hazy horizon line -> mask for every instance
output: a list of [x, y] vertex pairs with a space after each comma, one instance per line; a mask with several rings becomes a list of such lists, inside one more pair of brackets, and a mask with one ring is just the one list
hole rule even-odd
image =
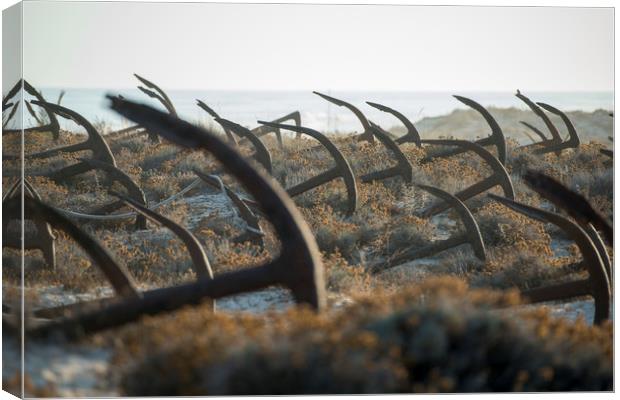
[[[516, 92], [517, 89], [498, 89], [494, 90], [464, 89], [449, 90], [443, 89], [370, 89], [366, 90], [362, 89], [312, 89], [304, 88], [282, 89], [266, 89], [252, 88], [248, 89], [236, 88], [163, 88], [164, 91], [217, 91], [240, 92], [311, 92], [315, 91], [324, 92], [354, 92], [358, 93], [371, 92], [412, 93], [410, 92], [431, 93], [450, 93], [463, 92], [486, 93], [499, 93]], [[560, 90], [554, 89], [518, 89], [523, 92], [528, 93], [615, 93], [615, 89], [564, 89]], [[44, 86], [38, 86], [43, 89], [74, 90], [86, 89], [91, 90], [138, 90], [137, 86], [127, 87], [110, 87], [88, 86], [73, 87], [67, 86]]]

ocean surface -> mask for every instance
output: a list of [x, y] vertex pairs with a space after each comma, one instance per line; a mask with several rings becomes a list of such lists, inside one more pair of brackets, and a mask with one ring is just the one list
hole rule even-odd
[[[195, 123], [214, 124], [210, 116], [196, 105], [196, 99], [202, 100], [224, 118], [249, 127], [257, 127], [257, 120], [272, 120], [294, 111], [301, 111], [302, 125], [325, 132], [358, 132], [362, 129], [356, 117], [344, 107], [339, 107], [324, 100], [310, 91], [240, 91], [197, 90], [168, 90], [168, 94], [181, 117]], [[386, 128], [401, 125], [393, 116], [368, 106], [365, 102], [370, 101], [380, 103], [400, 111], [414, 122], [424, 118], [448, 114], [455, 109], [467, 109], [464, 105], [452, 97], [452, 93], [469, 97], [487, 107], [528, 109], [512, 92], [367, 92], [333, 91], [325, 90], [324, 93], [354, 104], [371, 120]], [[123, 128], [132, 124], [107, 108], [106, 94], [120, 94], [129, 99], [139, 101], [163, 109], [159, 103], [136, 89], [105, 90], [101, 89], [67, 89], [61, 104], [81, 114], [91, 122], [109, 131]], [[580, 110], [590, 112], [598, 109], [613, 110], [614, 104], [613, 92], [522, 92], [533, 100], [546, 102], [564, 111]], [[57, 102], [61, 88], [42, 88], [42, 93], [47, 101]], [[59, 118], [62, 128], [70, 130], [78, 130], [72, 122]], [[25, 127], [34, 125], [34, 120], [26, 113]]]

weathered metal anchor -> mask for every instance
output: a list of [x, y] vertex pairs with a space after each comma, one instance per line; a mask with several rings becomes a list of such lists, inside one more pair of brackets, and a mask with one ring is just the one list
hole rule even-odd
[[246, 231], [238, 237], [233, 239], [234, 242], [240, 243], [248, 241], [257, 244], [262, 248], [264, 245], [264, 233], [259, 222], [259, 218], [250, 208], [246, 202], [239, 197], [234, 191], [224, 184], [217, 176], [205, 174], [198, 170], [194, 169], [194, 173], [204, 182], [210, 186], [217, 189], [222, 189], [231, 200], [237, 209], [240, 217], [244, 220], [247, 225]]
[[[9, 108], [11, 108], [11, 109], [6, 119], [4, 120], [3, 125], [3, 129], [5, 128], [12, 119], [16, 112], [19, 106], [18, 102], [14, 103], [16, 104], [11, 103], [3, 104], [3, 111], [4, 111]], [[28, 103], [26, 102], [26, 104], [30, 104]]]
[[[75, 144], [59, 147], [36, 153], [26, 155], [25, 158], [49, 158], [61, 153], [70, 153], [88, 150], [92, 152], [93, 159], [116, 166], [114, 157], [104, 138], [99, 133], [83, 116], [72, 110], [56, 104], [37, 101], [33, 101], [33, 103], [42, 107], [53, 113], [73, 121], [85, 129], [88, 137], [85, 141]], [[93, 169], [92, 166], [84, 162], [80, 162], [45, 175], [56, 181], [62, 181], [72, 176], [84, 173]]]
[[[49, 122], [48, 124], [35, 127], [20, 129], [13, 129], [3, 130], [3, 134], [15, 133], [44, 132], [50, 132], [52, 135], [55, 141], [59, 139], [60, 135], [60, 126], [55, 114], [48, 109], [44, 108], [48, 118]], [[37, 99], [37, 102], [46, 103], [46, 101], [42, 95], [29, 83], [24, 79], [20, 79], [3, 99], [3, 111], [4, 109], [4, 105], [20, 91], [23, 83], [23, 87], [24, 91]], [[30, 107], [29, 110], [38, 122], [40, 122], [33, 110]], [[15, 109], [11, 113], [11, 118], [15, 113]], [[15, 108], [17, 107], [20, 102], [16, 102]], [[37, 104], [35, 101], [33, 104]], [[7, 122], [10, 120], [10, 117]]]
[[[196, 99], [197, 103], [197, 105], [205, 111], [213, 118], [217, 120], [222, 118], [210, 107], [202, 101], [198, 99]], [[237, 145], [238, 145], [237, 141], [235, 137], [228, 128], [224, 127], [223, 128], [225, 133], [229, 141], [236, 146]]]
[[[462, 96], [454, 95], [454, 98], [481, 114], [491, 129], [491, 135], [485, 138], [473, 142], [482, 147], [493, 146], [497, 149], [497, 157], [503, 166], [506, 162], [507, 152], [505, 137], [501, 128], [497, 122], [487, 109], [480, 104], [471, 99]], [[469, 150], [461, 148], [430, 156], [427, 157], [421, 160], [422, 163], [430, 162], [432, 159], [453, 156]]]
[[352, 216], [357, 207], [357, 189], [356, 180], [352, 170], [347, 160], [337, 147], [323, 134], [315, 130], [309, 128], [298, 126], [281, 124], [263, 121], [257, 122], [265, 126], [297, 132], [299, 135], [304, 134], [316, 139], [330, 154], [336, 164], [333, 168], [294, 186], [286, 189], [289, 196], [294, 197], [303, 193], [340, 177], [342, 177], [347, 189], [347, 207], [346, 216]]
[[192, 262], [193, 270], [199, 278], [213, 279], [213, 275], [210, 264], [205, 252], [197, 238], [191, 232], [172, 220], [160, 214], [129, 198], [113, 192], [111, 192], [141, 215], [156, 223], [164, 226], [170, 230], [183, 241], [188, 249]]
[[[93, 169], [104, 171], [111, 187], [113, 182], [118, 182], [127, 190], [127, 194], [133, 201], [146, 207], [147, 203], [146, 196], [142, 189], [138, 186], [130, 176], [115, 166], [95, 159], [79, 159], [88, 165]], [[116, 201], [108, 204], [97, 207], [87, 212], [87, 214], [99, 215], [108, 214], [122, 207], [126, 203], [123, 201]], [[146, 229], [146, 218], [139, 213], [136, 217], [136, 221], [135, 225], [138, 230]]]
[[587, 234], [575, 223], [557, 214], [529, 206], [497, 195], [489, 194], [489, 197], [512, 209], [533, 219], [543, 222], [552, 223], [564, 231], [578, 246], [583, 258], [583, 264], [588, 272], [588, 279], [574, 281], [536, 288], [522, 291], [522, 296], [533, 303], [567, 299], [589, 295], [593, 297], [595, 302], [594, 324], [599, 324], [609, 318], [611, 297], [610, 282], [603, 263], [595, 245]]
[[598, 211], [597, 212], [583, 196], [570, 190], [554, 179], [542, 173], [533, 170], [529, 170], [524, 174], [523, 178], [528, 186], [558, 207], [564, 210], [582, 226], [591, 224], [598, 230], [603, 232], [606, 242], [613, 246], [613, 228]]
[[[94, 238], [80, 229], [75, 224], [59, 213], [56, 209], [29, 195], [25, 195], [23, 203], [24, 212], [29, 219], [36, 220], [62, 230], [87, 252], [99, 267], [118, 295], [123, 297], [134, 298], [139, 296], [136, 285], [128, 271], [123, 267], [116, 264], [111, 255], [104, 249], [99, 244]], [[3, 202], [3, 216], [20, 215], [22, 204], [20, 197], [14, 196]]]
[[[493, 171], [492, 175], [455, 194], [455, 196], [463, 202], [498, 185], [503, 189], [504, 196], [514, 199], [514, 189], [509, 174], [503, 165], [496, 157], [483, 147], [473, 142], [458, 140], [422, 140], [422, 144], [432, 144], [458, 146], [468, 151], [473, 151], [486, 162]], [[426, 218], [441, 212], [451, 207], [445, 202], [441, 202], [430, 207], [421, 214]]]
[[138, 89], [144, 93], [148, 96], [157, 100], [166, 108], [170, 115], [177, 116], [177, 112], [171, 100], [165, 92], [158, 86], [152, 82], [134, 73], [134, 76], [148, 88], [146, 88], [138, 85]]
[[542, 148], [536, 149], [533, 151], [537, 154], [544, 154], [555, 151], [556, 153], [568, 148], [577, 148], [580, 144], [580, 140], [576, 130], [572, 122], [565, 113], [554, 107], [545, 103], [537, 102], [537, 105], [549, 112], [559, 116], [563, 121], [568, 131], [569, 139], [556, 144], [554, 143], [549, 143]]
[[[255, 136], [259, 138], [269, 133], [275, 133], [280, 148], [284, 147], [280, 129], [276, 127], [264, 126], [260, 126], [250, 130]], [[293, 120], [296, 126], [301, 126], [301, 116], [298, 110], [270, 122], [277, 124], [287, 121]], [[197, 105], [208, 113], [212, 117], [217, 120], [222, 118], [215, 111], [201, 100], [197, 99]], [[228, 128], [223, 127], [226, 135], [231, 142], [235, 144], [242, 144], [248, 141], [250, 139], [242, 138], [238, 143], [237, 141]], [[297, 137], [299, 138], [299, 133]]]
[[438, 188], [426, 185], [416, 184], [415, 186], [432, 194], [442, 199], [449, 204], [458, 214], [465, 229], [464, 233], [452, 237], [444, 240], [435, 242], [429, 245], [424, 247], [407, 250], [394, 257], [389, 258], [387, 262], [376, 265], [370, 268], [373, 273], [377, 273], [412, 260], [428, 257], [443, 251], [466, 244], [470, 245], [476, 257], [482, 261], [486, 261], [486, 255], [484, 243], [477, 223], [468, 207], [456, 197], [445, 191]]
[[407, 130], [406, 134], [396, 139], [395, 141], [398, 145], [405, 143], [415, 143], [417, 147], [421, 147], [421, 139], [419, 133], [416, 128], [410, 120], [404, 115], [398, 111], [389, 107], [385, 106], [381, 104], [370, 102], [365, 102], [369, 105], [375, 108], [393, 115], [403, 123]]
[[254, 158], [262, 165], [269, 174], [272, 174], [272, 163], [271, 154], [262, 141], [247, 128], [228, 120], [220, 118], [215, 119], [224, 129], [228, 129], [240, 137], [249, 140], [252, 144], [255, 150]]
[[[192, 268], [199, 278], [212, 279], [213, 275], [209, 261], [205, 252], [197, 238], [192, 233], [175, 222], [153, 211], [146, 208], [132, 200], [111, 192], [123, 200], [132, 208], [155, 223], [162, 225], [173, 232], [185, 245], [189, 252], [192, 263]], [[34, 315], [40, 318], [50, 318], [67, 317], [91, 310], [98, 309], [113, 303], [119, 299], [115, 298], [106, 298], [58, 306], [35, 310]]]
[[396, 176], [400, 176], [406, 183], [410, 183], [413, 178], [413, 167], [396, 142], [390, 138], [388, 134], [377, 125], [369, 121], [370, 126], [369, 131], [372, 134], [380, 141], [387, 150], [391, 152], [397, 162], [395, 166], [382, 170], [369, 173], [360, 177], [360, 180], [365, 183], [390, 178]]
[[[178, 115], [173, 103], [164, 90], [154, 83], [134, 73], [133, 75], [146, 87], [141, 86], [137, 86], [138, 90], [161, 103], [168, 112], [175, 117]], [[114, 132], [110, 132], [107, 136], [111, 139], [116, 139], [122, 137], [126, 137], [130, 134], [133, 136], [139, 135], [147, 133], [150, 141], [156, 144], [160, 143], [158, 136], [149, 132], [138, 125], [134, 125]], [[121, 100], [124, 96], [118, 95]]]
[[335, 98], [315, 91], [313, 93], [334, 104], [341, 107], [345, 107], [355, 114], [358, 119], [362, 125], [364, 132], [357, 136], [359, 141], [364, 140], [374, 144], [374, 135], [372, 132], [371, 125], [368, 120], [362, 112], [356, 107], [349, 103]]
[[[73, 176], [93, 170], [102, 170], [111, 183], [116, 181], [126, 188], [129, 196], [140, 203], [146, 205], [145, 195], [138, 185], [126, 174], [117, 168], [114, 157], [104, 138], [99, 133], [86, 119], [77, 112], [56, 104], [48, 103], [32, 102], [45, 108], [58, 115], [71, 120], [85, 129], [88, 137], [85, 141], [75, 144], [59, 147], [36, 153], [26, 155], [25, 158], [49, 158], [61, 153], [72, 153], [87, 150], [92, 152], [93, 159], [80, 158], [78, 163], [63, 168], [55, 172], [42, 174], [56, 181], [61, 181]], [[89, 213], [96, 214], [102, 214], [114, 211], [122, 206], [123, 202], [114, 202], [97, 208]], [[136, 221], [136, 228], [144, 229], [146, 221], [143, 216], [138, 215]]]
[[[542, 119], [544, 123], [551, 135], [551, 139], [547, 139], [545, 135], [541, 131], [530, 124], [522, 122], [522, 124], [531, 129], [539, 136], [544, 137], [545, 140], [524, 146], [520, 147], [521, 149], [528, 148], [553, 145], [556, 146], [563, 142], [558, 130], [541, 108], [518, 90], [517, 91], [516, 96], [526, 104], [538, 117]], [[556, 154], [560, 153], [559, 149]]]
[[547, 137], [536, 127], [525, 121], [519, 121], [519, 122], [531, 131], [535, 133], [541, 140], [542, 141], [538, 142], [533, 138], [530, 136], [528, 132], [523, 132], [531, 139], [533, 143], [529, 146], [536, 144], [537, 144], [548, 141]]
[[[269, 133], [275, 133], [280, 147], [281, 149], [283, 146], [283, 144], [281, 132], [279, 128], [272, 126], [263, 125], [252, 129], [252, 133], [254, 133], [257, 137], [261, 137]], [[269, 122], [276, 124], [280, 124], [283, 122], [291, 120], [293, 121], [297, 127], [301, 127], [301, 116], [299, 111], [295, 111], [284, 116]], [[298, 132], [297, 139], [300, 135]], [[240, 142], [243, 143], [245, 139]]]
[[[49, 223], [43, 222], [37, 219], [32, 219], [34, 226], [34, 231], [25, 229], [26, 225], [22, 223], [23, 235], [23, 248], [26, 250], [39, 249], [42, 253], [47, 266], [52, 270], [56, 268], [55, 242], [56, 238]], [[15, 249], [22, 250], [21, 236], [20, 232], [9, 232], [9, 222], [12, 220], [21, 220], [20, 213], [16, 214], [12, 214], [9, 212], [3, 212], [2, 231], [3, 229], [3, 247], [9, 247]], [[6, 200], [14, 198], [18, 198], [22, 195], [18, 190], [22, 181], [20, 177], [7, 191], [2, 201], [4, 210]], [[24, 179], [23, 184], [24, 195], [40, 200], [40, 196], [32, 185], [28, 181]], [[24, 217], [25, 220], [30, 220], [30, 215], [25, 212]]]

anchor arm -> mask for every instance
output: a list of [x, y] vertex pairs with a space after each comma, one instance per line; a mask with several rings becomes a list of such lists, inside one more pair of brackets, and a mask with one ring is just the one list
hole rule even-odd
[[542, 108], [551, 113], [560, 116], [566, 127], [568, 132], [569, 138], [568, 140], [555, 145], [551, 145], [545, 148], [536, 150], [536, 153], [543, 154], [554, 151], [569, 148], [576, 148], [580, 145], [580, 140], [576, 130], [572, 122], [565, 113], [554, 107], [545, 103], [540, 102], [536, 103]]
[[162, 225], [169, 229], [183, 241], [189, 252], [191, 258], [194, 271], [199, 278], [213, 278], [213, 273], [207, 256], [202, 246], [198, 240], [191, 232], [175, 222], [129, 198], [114, 192], [111, 193], [119, 198], [130, 207], [150, 220]]
[[563, 142], [557, 129], [546, 114], [542, 110], [542, 109], [533, 102], [527, 97], [519, 92], [517, 92], [516, 97], [523, 101], [535, 114], [541, 118], [549, 131], [552, 137], [549, 141], [549, 143], [557, 144]]
[[413, 179], [413, 167], [398, 145], [391, 139], [387, 133], [382, 130], [379, 126], [371, 122], [370, 121], [371, 127], [369, 132], [378, 138], [384, 147], [390, 151], [397, 161], [397, 165], [384, 170], [372, 172], [360, 177], [361, 182], [369, 182], [384, 179], [398, 175], [402, 177], [405, 182], [411, 182]]
[[356, 116], [362, 125], [364, 131], [359, 137], [360, 140], [366, 140], [372, 143], [374, 142], [374, 135], [370, 132], [371, 126], [368, 120], [364, 114], [356, 107], [349, 103], [321, 93], [313, 90], [313, 93], [334, 104], [338, 106], [347, 108]]
[[583, 196], [570, 190], [556, 180], [540, 172], [532, 170], [527, 170], [523, 177], [526, 184], [533, 190], [560, 208], [566, 211], [571, 217], [580, 222], [583, 226], [589, 223], [602, 232], [606, 240], [609, 244], [613, 245], [613, 229], [601, 214], [595, 210]]
[[[197, 103], [198, 106], [209, 114], [212, 118], [216, 119], [221, 117], [214, 111], [214, 110], [205, 103], [202, 101], [198, 99], [196, 99]], [[223, 128], [226, 135], [229, 141], [235, 145], [235, 146], [238, 145], [237, 141], [234, 136], [230, 131], [229, 129], [225, 128]]]
[[396, 144], [401, 144], [409, 142], [415, 143], [417, 147], [421, 147], [421, 139], [419, 133], [416, 128], [410, 120], [404, 115], [398, 111], [389, 107], [377, 103], [371, 102], [365, 102], [369, 105], [382, 111], [389, 113], [393, 115], [403, 123], [407, 130], [406, 134], [395, 140]]
[[[481, 146], [495, 145], [499, 160], [504, 166], [506, 162], [507, 152], [505, 137], [501, 128], [497, 122], [487, 109], [480, 104], [471, 99], [462, 96], [454, 95], [453, 97], [464, 104], [478, 112], [484, 119], [491, 129], [491, 135], [487, 137], [473, 142]], [[423, 163], [429, 162], [436, 158], [441, 158], [453, 156], [460, 154], [469, 150], [462, 148], [455, 148], [457, 149], [450, 150], [431, 156], [427, 157], [422, 160]]]
[[146, 86], [149, 88], [154, 90], [159, 96], [158, 100], [163, 104], [170, 114], [176, 117], [177, 113], [171, 100], [168, 96], [165, 91], [164, 91], [158, 86], [152, 82], [134, 73], [134, 76]]
[[220, 118], [214, 119], [223, 127], [229, 129], [240, 137], [245, 138], [251, 142], [256, 150], [255, 157], [258, 162], [271, 174], [272, 172], [272, 161], [270, 152], [259, 138], [254, 135], [250, 130], [240, 125], [228, 120]]

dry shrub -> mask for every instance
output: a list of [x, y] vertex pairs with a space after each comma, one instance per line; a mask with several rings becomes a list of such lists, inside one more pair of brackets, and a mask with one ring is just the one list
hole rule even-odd
[[314, 232], [315, 238], [320, 249], [327, 254], [337, 252], [348, 260], [352, 260], [356, 255], [356, 251], [360, 246], [363, 233], [356, 224], [344, 220], [340, 215], [336, 214], [330, 206], [326, 205], [319, 205], [303, 211], [305, 217], [309, 222]]
[[386, 251], [389, 253], [405, 248], [412, 248], [423, 247], [429, 244], [433, 236], [433, 230], [431, 225], [425, 220], [415, 217], [405, 217], [400, 224], [392, 226], [387, 232]]
[[529, 289], [560, 282], [566, 280], [569, 271], [565, 268], [550, 265], [536, 256], [527, 253], [516, 255], [514, 261], [497, 271], [493, 271], [491, 275], [482, 275], [474, 277], [470, 282], [473, 286], [491, 287], [497, 289], [516, 288], [523, 290]]
[[511, 248], [513, 252], [515, 247], [522, 251], [528, 251], [544, 255], [551, 255], [550, 243], [551, 241], [549, 236], [545, 230], [545, 225], [512, 210], [507, 207], [494, 202], [490, 202], [477, 212], [475, 217], [480, 229], [485, 245], [489, 247]]
[[358, 294], [369, 289], [370, 285], [370, 276], [366, 270], [360, 266], [352, 266], [347, 261], [338, 251], [328, 255], [323, 254], [323, 261], [325, 269], [326, 281], [327, 290], [338, 293], [354, 293]]
[[461, 282], [449, 279], [435, 279], [392, 295], [377, 293], [358, 299], [354, 305], [330, 313], [316, 314], [304, 307], [293, 308], [285, 312], [256, 316], [248, 314], [210, 314], [206, 308], [186, 309], [172, 316], [149, 318], [121, 332], [122, 341], [116, 359], [122, 371], [121, 385], [125, 395], [228, 395], [445, 392], [612, 390], [612, 326], [590, 327], [583, 321], [571, 322], [556, 320], [539, 311], [524, 312], [520, 319], [517, 312], [498, 312], [497, 307], [513, 306], [519, 302], [516, 292], [471, 291]]

